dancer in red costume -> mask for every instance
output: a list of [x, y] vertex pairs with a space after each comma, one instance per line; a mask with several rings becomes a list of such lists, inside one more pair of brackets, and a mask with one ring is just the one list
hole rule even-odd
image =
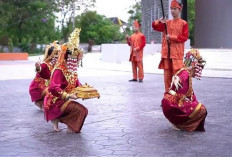
[[163, 112], [165, 116], [173, 125], [177, 129], [188, 131], [205, 131], [204, 126], [205, 119], [207, 115], [207, 111], [204, 105], [198, 101], [192, 87], [192, 77], [199, 79], [201, 79], [201, 74], [203, 67], [204, 69], [205, 62], [200, 55], [198, 51], [193, 49], [187, 53], [185, 59], [185, 63], [184, 61], [185, 66], [176, 73], [173, 77], [171, 85], [169, 91], [164, 94], [164, 98], [162, 100], [162, 106]]
[[44, 101], [44, 97], [47, 91], [47, 89], [49, 85], [49, 81], [51, 74], [51, 72], [53, 69], [57, 59], [57, 55], [59, 44], [56, 40], [53, 44], [47, 46], [45, 50], [45, 54], [44, 59], [42, 63], [39, 62], [41, 61], [36, 62], [35, 67], [36, 75], [29, 87], [29, 93], [31, 97], [32, 102], [35, 102], [35, 105], [39, 107], [42, 111], [43, 109]]
[[80, 133], [86, 117], [87, 117], [88, 111], [86, 107], [81, 104], [71, 99], [77, 99], [76, 93], [71, 93], [72, 90], [78, 86], [82, 86], [81, 85], [78, 79], [77, 72], [77, 68], [79, 61], [82, 57], [83, 52], [79, 48], [79, 36], [80, 30], [76, 28], [71, 35], [67, 44], [61, 46], [61, 49], [59, 53], [59, 57], [55, 68], [52, 73], [51, 78], [50, 84], [48, 89], [49, 93], [46, 94], [44, 107], [45, 113], [45, 117], [47, 121], [51, 120], [53, 127], [55, 131], [60, 131], [58, 125], [59, 122], [65, 123], [67, 126], [67, 131], [70, 133]]

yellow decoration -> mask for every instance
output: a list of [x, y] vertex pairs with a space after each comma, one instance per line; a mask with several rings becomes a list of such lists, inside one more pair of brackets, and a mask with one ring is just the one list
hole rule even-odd
[[94, 88], [86, 83], [85, 85], [78, 87], [74, 88], [71, 92], [72, 93], [78, 92], [77, 95], [78, 98], [82, 98], [83, 100], [85, 99], [96, 98], [100, 98], [100, 95], [98, 91]]
[[[48, 61], [52, 59], [52, 58], [57, 56], [58, 55], [59, 45], [60, 44], [58, 44], [54, 41], [52, 44], [48, 45], [46, 45], [44, 58], [43, 61]], [[49, 57], [48, 55], [48, 51], [53, 45], [54, 48], [51, 55]]]
[[119, 25], [122, 26], [122, 24], [121, 20], [117, 17]]
[[79, 41], [80, 43], [79, 37], [81, 29], [77, 28], [75, 28], [75, 29], [70, 35], [69, 40], [68, 38], [67, 48], [71, 51], [73, 56], [78, 56], [78, 55], [82, 57], [83, 55], [83, 51], [79, 49]]

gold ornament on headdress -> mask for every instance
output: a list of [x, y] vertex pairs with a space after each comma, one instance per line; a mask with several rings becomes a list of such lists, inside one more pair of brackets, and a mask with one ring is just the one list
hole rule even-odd
[[205, 59], [204, 61], [201, 55], [200, 54], [199, 50], [195, 49], [191, 49], [190, 51], [186, 53], [184, 60], [185, 67], [193, 66], [191, 65], [194, 64], [197, 62], [199, 66], [201, 66], [203, 69], [206, 63]]
[[79, 42], [79, 37], [81, 29], [77, 28], [75, 28], [75, 29], [70, 35], [69, 40], [68, 38], [67, 48], [72, 52], [72, 56], [75, 56], [82, 55], [83, 51], [79, 49], [79, 44], [80, 40]]
[[81, 29], [75, 28], [75, 30], [71, 33], [67, 43], [65, 43], [62, 45], [60, 47], [59, 57], [57, 63], [57, 67], [66, 64], [64, 63], [65, 61], [65, 56], [68, 49], [71, 53], [71, 56], [69, 57], [73, 58], [77, 58], [78, 62], [79, 61], [82, 59], [83, 55], [83, 51], [80, 49], [79, 48], [79, 37]]
[[[57, 55], [58, 55], [59, 45], [58, 43], [57, 45], [57, 41], [55, 41], [49, 45], [46, 45], [44, 58], [43, 61], [47, 61], [50, 60]], [[52, 55], [51, 53], [49, 57], [48, 55], [48, 51], [53, 45], [54, 48], [52, 52]]]
[[50, 45], [46, 45], [45, 50], [44, 58], [43, 61], [45, 61], [48, 57], [48, 51], [50, 47]]

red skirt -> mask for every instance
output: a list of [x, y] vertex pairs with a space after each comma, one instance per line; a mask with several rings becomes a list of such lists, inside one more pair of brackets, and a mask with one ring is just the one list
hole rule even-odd
[[204, 105], [202, 103], [198, 110], [195, 110], [194, 113], [186, 114], [186, 112], [182, 111], [182, 109], [176, 106], [175, 106], [170, 102], [164, 99], [162, 101], [162, 106], [163, 112], [166, 118], [174, 125], [178, 128], [182, 130], [190, 131], [205, 131], [204, 126], [205, 119], [207, 115], [207, 111]]
[[81, 131], [83, 125], [86, 117], [87, 117], [88, 113], [88, 109], [81, 104], [77, 102], [73, 101], [71, 101], [64, 110], [61, 116], [57, 118], [61, 121], [60, 122], [64, 123], [77, 133]]

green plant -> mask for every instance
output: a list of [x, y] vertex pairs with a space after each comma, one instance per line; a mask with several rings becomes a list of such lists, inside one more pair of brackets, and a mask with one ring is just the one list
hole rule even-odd
[[13, 44], [11, 39], [9, 39], [8, 43], [8, 47], [10, 52], [13, 52]]
[[109, 19], [102, 15], [97, 14], [97, 12], [93, 11], [85, 11], [85, 12], [75, 18], [75, 26], [81, 28], [80, 37], [80, 41], [83, 42], [87, 43], [90, 41], [88, 40], [93, 40], [94, 43], [98, 44], [107, 43], [111, 43], [115, 41], [117, 41], [121, 38], [121, 34], [119, 26], [112, 23]]
[[194, 31], [195, 15], [195, 0], [188, 0], [188, 9], [187, 7], [188, 12], [187, 15], [188, 13], [187, 17], [188, 15], [187, 19], [188, 17], [189, 32], [190, 32], [189, 37], [191, 42], [190, 45], [193, 46], [194, 44]]
[[19, 47], [23, 50], [22, 51], [26, 52], [31, 53], [30, 46], [28, 43], [21, 43], [20, 45], [19, 43]]

